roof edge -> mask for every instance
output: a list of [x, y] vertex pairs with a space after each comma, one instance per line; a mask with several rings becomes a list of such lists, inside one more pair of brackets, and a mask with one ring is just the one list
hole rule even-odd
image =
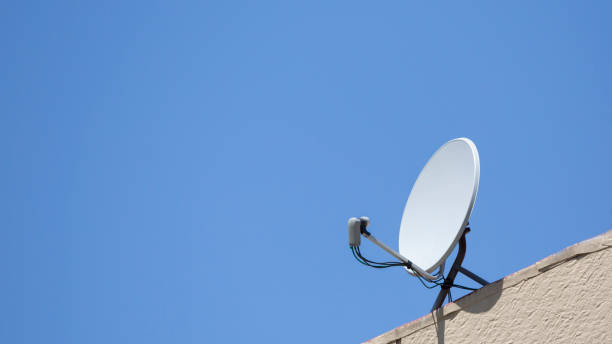
[[522, 282], [540, 275], [577, 257], [586, 255], [603, 250], [612, 248], [612, 229], [597, 236], [575, 244], [570, 246], [539, 261], [534, 264], [520, 270], [466, 295], [436, 311], [426, 314], [419, 318], [389, 331], [365, 342], [370, 344], [381, 343], [389, 343], [407, 336], [424, 328], [433, 325], [438, 319], [442, 319], [452, 314], [460, 311], [465, 307], [472, 305], [494, 294], [517, 285]]

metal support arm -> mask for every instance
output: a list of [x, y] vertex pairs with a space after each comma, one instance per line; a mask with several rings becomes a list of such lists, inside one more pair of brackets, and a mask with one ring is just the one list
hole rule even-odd
[[[368, 233], [362, 233], [363, 237], [364, 236], [373, 243], [381, 248], [397, 259], [404, 263], [411, 265], [411, 269], [417, 273], [421, 276], [431, 281], [438, 280], [441, 276], [434, 276], [428, 273], [397, 252], [375, 238], [372, 234]], [[443, 274], [443, 271], [440, 272]]]

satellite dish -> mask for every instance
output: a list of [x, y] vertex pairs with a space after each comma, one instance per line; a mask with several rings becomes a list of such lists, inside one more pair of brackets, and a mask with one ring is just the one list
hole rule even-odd
[[401, 222], [399, 237], [399, 252], [424, 270], [430, 273], [444, 263], [460, 239], [467, 224], [475, 201], [479, 183], [480, 167], [478, 152], [475, 145], [469, 138], [459, 138], [447, 142], [437, 150], [429, 160], [419, 175], [408, 197]]
[[[409, 272], [420, 279], [424, 279], [440, 287], [440, 291], [431, 311], [441, 307], [452, 286], [475, 291], [476, 289], [454, 284], [455, 276], [460, 272], [483, 286], [490, 283], [462, 266], [466, 250], [466, 233], [470, 230], [467, 226], [475, 200], [479, 185], [480, 167], [478, 152], [474, 143], [468, 138], [459, 138], [447, 142], [439, 148], [429, 160], [417, 178], [406, 203], [401, 223], [399, 237], [399, 252], [395, 251], [372, 235], [367, 229], [370, 223], [369, 218], [365, 217], [348, 219], [348, 232], [349, 246], [355, 258], [362, 264], [376, 268], [384, 268], [402, 266]], [[365, 258], [360, 251], [361, 236], [363, 236], [398, 260], [400, 262], [377, 262]], [[444, 262], [459, 243], [457, 255], [447, 275], [444, 276]], [[439, 271], [434, 276], [433, 271], [439, 267]]]

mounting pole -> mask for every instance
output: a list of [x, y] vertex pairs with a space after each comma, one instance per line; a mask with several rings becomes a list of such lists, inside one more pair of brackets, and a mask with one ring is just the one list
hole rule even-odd
[[466, 248], [466, 242], [465, 235], [470, 231], [470, 227], [466, 227], [459, 241], [459, 249], [457, 255], [453, 264], [444, 282], [431, 310], [431, 312], [441, 307], [453, 284], [458, 272], [461, 272], [468, 277], [484, 286], [490, 283], [470, 271], [462, 267], [461, 266], [465, 256]]

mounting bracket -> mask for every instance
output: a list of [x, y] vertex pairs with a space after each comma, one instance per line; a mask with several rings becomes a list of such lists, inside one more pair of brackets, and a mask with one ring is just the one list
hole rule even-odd
[[470, 231], [470, 227], [466, 227], [459, 241], [459, 250], [452, 266], [444, 282], [431, 310], [431, 312], [441, 307], [453, 284], [458, 272], [462, 273], [469, 278], [484, 286], [490, 283], [465, 268], [461, 266], [465, 256], [466, 248], [466, 241], [465, 236]]

